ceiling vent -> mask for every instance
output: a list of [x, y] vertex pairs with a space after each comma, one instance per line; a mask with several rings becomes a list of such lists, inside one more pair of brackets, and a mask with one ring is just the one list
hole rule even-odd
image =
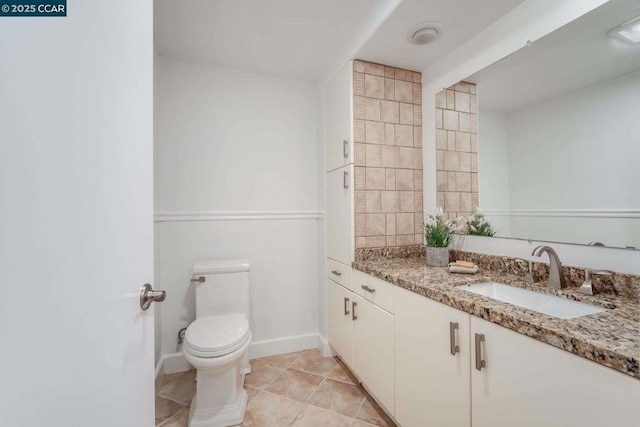
[[425, 22], [416, 25], [407, 32], [406, 38], [410, 43], [418, 45], [424, 45], [432, 43], [444, 34], [444, 26], [438, 22]]

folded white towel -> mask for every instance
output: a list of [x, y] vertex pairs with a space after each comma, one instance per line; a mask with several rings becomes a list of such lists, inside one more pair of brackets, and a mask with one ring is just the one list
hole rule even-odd
[[479, 269], [477, 265], [473, 265], [473, 267], [471, 268], [456, 266], [455, 263], [450, 263], [448, 264], [449, 270], [449, 272], [454, 273], [471, 274], [475, 274], [477, 273]]

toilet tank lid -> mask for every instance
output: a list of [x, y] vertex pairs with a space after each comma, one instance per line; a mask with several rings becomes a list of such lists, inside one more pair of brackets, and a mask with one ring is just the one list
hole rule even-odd
[[193, 273], [195, 275], [218, 274], [241, 272], [246, 272], [250, 271], [250, 264], [248, 260], [216, 260], [212, 261], [205, 261], [199, 262], [194, 266]]

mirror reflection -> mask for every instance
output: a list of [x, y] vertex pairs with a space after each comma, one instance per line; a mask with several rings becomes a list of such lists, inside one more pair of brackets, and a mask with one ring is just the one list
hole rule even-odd
[[[443, 106], [438, 138], [438, 196], [446, 211], [454, 215], [467, 214], [470, 207], [466, 200], [450, 197], [452, 185], [462, 195], [468, 188], [471, 207], [478, 206], [500, 237], [506, 237], [635, 248], [640, 248], [640, 45], [621, 41], [614, 29], [640, 16], [640, 9], [626, 1], [605, 5], [470, 77], [441, 95], [438, 107]], [[469, 103], [469, 152], [465, 153], [467, 135], [461, 135], [467, 98]], [[457, 111], [458, 122], [455, 131], [448, 129], [447, 114], [452, 104]], [[456, 173], [451, 177], [451, 150], [458, 151]], [[469, 154], [469, 186], [461, 173], [466, 173], [466, 154]]]

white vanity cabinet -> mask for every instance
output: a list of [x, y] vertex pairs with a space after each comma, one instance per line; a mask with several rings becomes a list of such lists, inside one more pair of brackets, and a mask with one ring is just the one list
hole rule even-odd
[[[474, 347], [472, 359], [471, 390], [472, 427], [529, 427], [552, 426], [565, 427], [640, 426], [640, 382], [636, 379], [562, 350], [484, 320], [471, 316], [471, 343]], [[476, 364], [476, 334], [485, 341], [478, 339], [477, 360]]]
[[395, 417], [399, 424], [405, 427], [437, 426], [442, 427], [468, 427], [471, 421], [470, 390], [470, 369], [469, 314], [396, 286], [394, 292], [395, 314], [395, 390], [396, 394]]
[[349, 165], [333, 171], [326, 174], [326, 209], [327, 231], [327, 257], [343, 264], [349, 268], [354, 259], [355, 231], [354, 225], [355, 217], [353, 213], [354, 199], [353, 181], [354, 165]]
[[325, 138], [326, 160], [326, 172], [332, 171], [353, 162], [353, 116], [352, 111], [353, 101], [353, 61], [349, 61], [325, 88]]
[[353, 367], [353, 362], [352, 354], [353, 346], [353, 326], [352, 313], [353, 293], [339, 284], [331, 280], [327, 280], [328, 332], [328, 340], [335, 350], [341, 357], [348, 366]]
[[[358, 271], [353, 271], [353, 289], [361, 289], [366, 295], [362, 296], [328, 279], [328, 322], [329, 326], [328, 339], [333, 348], [353, 371], [370, 393], [390, 414], [394, 414], [394, 316], [391, 312], [393, 305], [393, 285]], [[371, 291], [363, 290], [363, 286]]]

